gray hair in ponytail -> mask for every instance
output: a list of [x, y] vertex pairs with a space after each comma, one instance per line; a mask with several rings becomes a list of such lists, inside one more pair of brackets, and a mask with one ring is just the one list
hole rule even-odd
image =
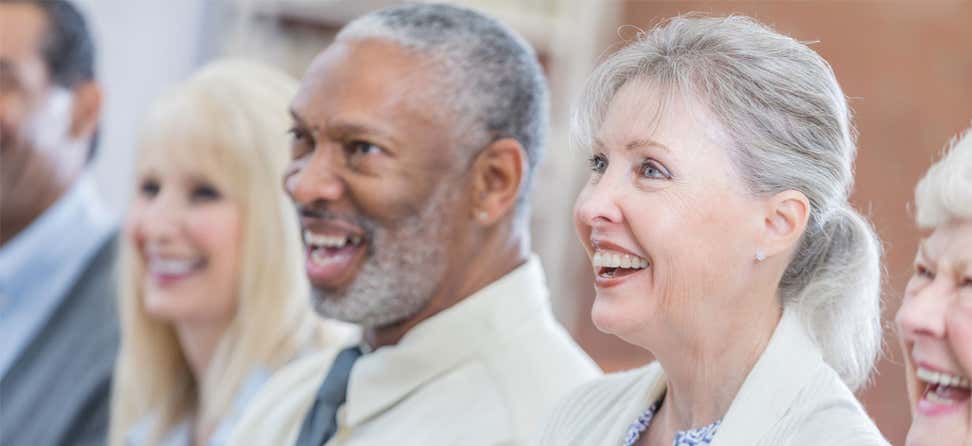
[[829, 64], [806, 45], [744, 16], [704, 17], [680, 16], [638, 35], [635, 40], [600, 64], [592, 75], [573, 117], [572, 137], [579, 146], [589, 147], [615, 93], [629, 80], [650, 80], [669, 94], [693, 95], [703, 102], [722, 128], [717, 132], [752, 193], [764, 196], [792, 189], [805, 194], [811, 206], [808, 225], [797, 250], [780, 283], [779, 292], [785, 310], [797, 312], [828, 363], [852, 390], [866, 384], [881, 349], [881, 246], [870, 224], [847, 203], [853, 184], [853, 163], [856, 156], [856, 137], [846, 99]]

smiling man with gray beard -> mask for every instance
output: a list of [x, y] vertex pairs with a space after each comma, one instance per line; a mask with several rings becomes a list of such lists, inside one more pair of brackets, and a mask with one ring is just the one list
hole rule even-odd
[[363, 336], [358, 346], [295, 363], [274, 379], [243, 421], [235, 439], [248, 444], [349, 445], [515, 445], [528, 443], [551, 406], [572, 389], [601, 373], [553, 317], [540, 261], [530, 251], [528, 194], [532, 175], [541, 153], [547, 118], [547, 86], [535, 54], [520, 36], [490, 17], [456, 6], [422, 4], [395, 7], [367, 14], [344, 27], [332, 45], [314, 59], [292, 104], [293, 130], [292, 163], [285, 175], [285, 186], [300, 215], [306, 250], [306, 273], [312, 285], [314, 307], [323, 316], [361, 325]]

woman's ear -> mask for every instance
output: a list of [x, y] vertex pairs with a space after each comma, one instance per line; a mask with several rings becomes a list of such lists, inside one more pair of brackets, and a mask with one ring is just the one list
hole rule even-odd
[[788, 190], [774, 195], [767, 200], [765, 209], [762, 239], [759, 248], [766, 257], [777, 255], [797, 246], [804, 232], [809, 218], [810, 206], [808, 199], [803, 193], [793, 190]]
[[509, 213], [516, 205], [524, 179], [527, 161], [525, 151], [519, 142], [511, 138], [503, 138], [492, 143], [481, 151], [474, 162], [470, 172], [473, 177], [473, 193], [472, 202], [473, 218], [482, 225], [490, 225]]

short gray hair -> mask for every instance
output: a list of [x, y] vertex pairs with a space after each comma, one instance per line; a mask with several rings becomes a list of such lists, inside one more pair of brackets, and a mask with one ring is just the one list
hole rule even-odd
[[481, 148], [502, 138], [514, 138], [524, 147], [528, 161], [525, 184], [519, 199], [523, 203], [530, 187], [533, 171], [542, 154], [548, 121], [548, 87], [535, 52], [525, 40], [504, 24], [479, 12], [462, 7], [440, 4], [410, 4], [383, 9], [367, 14], [346, 25], [336, 37], [337, 41], [374, 38], [387, 40], [431, 57], [444, 78], [444, 83], [433, 88], [451, 109], [448, 113], [458, 119], [464, 144], [471, 150]]
[[919, 226], [926, 229], [931, 229], [953, 220], [972, 219], [972, 128], [962, 135], [952, 140], [941, 159], [931, 166], [915, 189], [916, 219]]
[[572, 137], [575, 142], [589, 148], [615, 93], [630, 80], [647, 80], [659, 85], [666, 95], [694, 95], [706, 105], [719, 124], [719, 139], [728, 149], [736, 169], [746, 179], [749, 190], [758, 196], [789, 190], [801, 191], [810, 202], [809, 222], [799, 246], [778, 287], [784, 308], [798, 313], [829, 364], [853, 390], [866, 383], [881, 349], [881, 245], [867, 220], [849, 206], [848, 196], [853, 184], [853, 163], [856, 156], [856, 138], [847, 101], [829, 64], [806, 45], [743, 16], [710, 17], [693, 15], [676, 17], [638, 36], [635, 40], [602, 63], [592, 75], [573, 118]]

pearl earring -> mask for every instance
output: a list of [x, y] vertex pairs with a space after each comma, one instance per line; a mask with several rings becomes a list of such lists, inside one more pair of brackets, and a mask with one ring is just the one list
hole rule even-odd
[[487, 212], [483, 211], [479, 211], [477, 214], [477, 218], [481, 221], [483, 221], [487, 220], [489, 216]]
[[765, 254], [761, 248], [757, 248], [755, 255], [755, 259], [757, 262], [761, 262], [765, 260], [766, 259], [766, 255]]

